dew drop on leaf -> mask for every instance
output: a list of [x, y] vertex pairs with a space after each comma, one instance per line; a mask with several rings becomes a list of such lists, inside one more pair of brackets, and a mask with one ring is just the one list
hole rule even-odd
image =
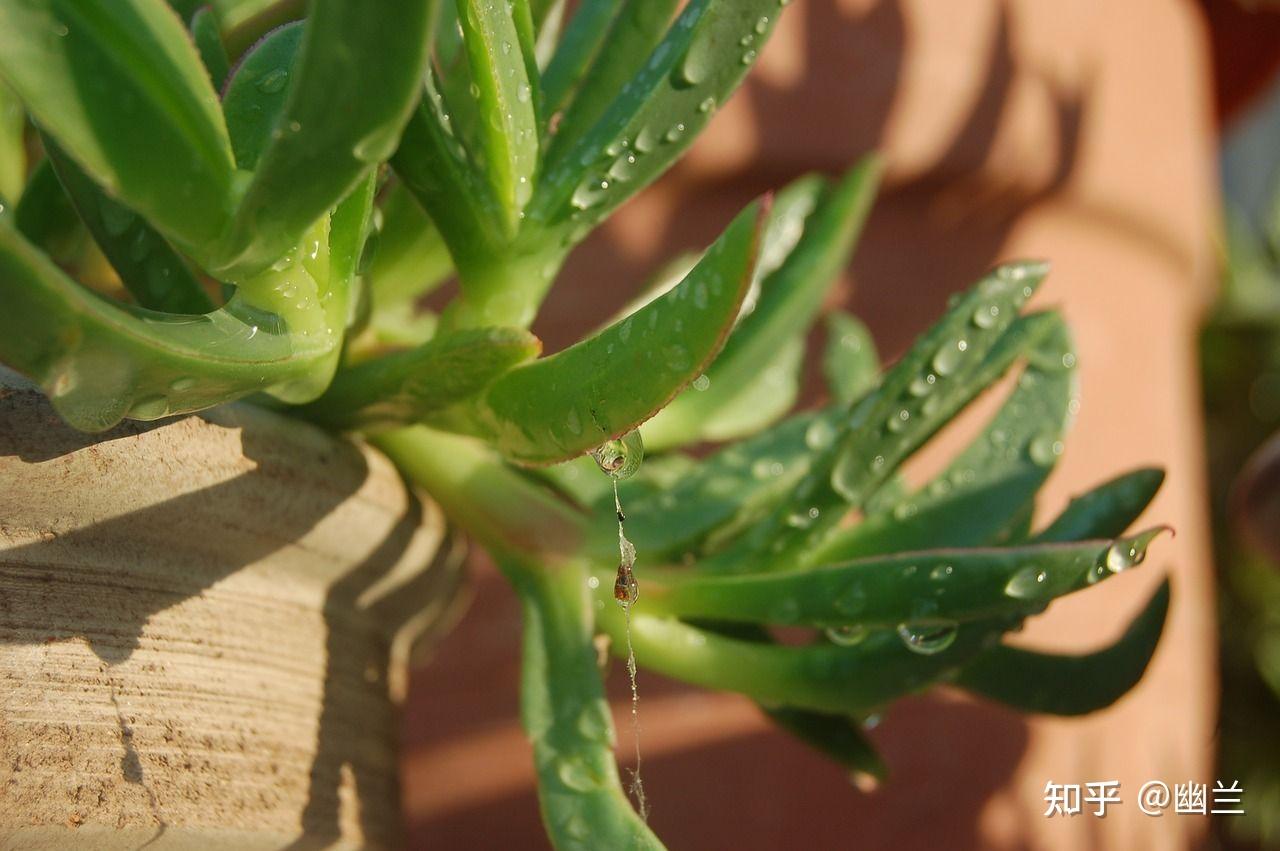
[[867, 627], [860, 625], [844, 625], [838, 627], [828, 628], [825, 632], [828, 638], [832, 643], [842, 646], [853, 646], [863, 641], [868, 635]]
[[904, 645], [913, 652], [923, 655], [931, 655], [944, 651], [953, 644], [958, 633], [958, 625], [953, 622], [930, 622], [921, 624], [904, 623], [897, 626], [897, 632]]
[[1005, 592], [1007, 596], [1018, 599], [1032, 599], [1043, 596], [1046, 592], [1046, 585], [1047, 573], [1043, 570], [1033, 567], [1025, 567], [1016, 572], [1008, 581], [1005, 587]]

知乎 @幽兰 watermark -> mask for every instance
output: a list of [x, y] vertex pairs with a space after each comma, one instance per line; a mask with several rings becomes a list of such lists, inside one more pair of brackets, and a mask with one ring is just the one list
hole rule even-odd
[[[1245, 811], [1242, 804], [1244, 790], [1237, 779], [1229, 784], [1221, 780], [1215, 781], [1211, 789], [1207, 783], [1175, 783], [1172, 788], [1162, 781], [1152, 780], [1143, 784], [1138, 792], [1137, 805], [1143, 814], [1154, 817], [1161, 817], [1168, 811], [1181, 815], [1243, 815]], [[1098, 817], [1105, 817], [1109, 807], [1123, 805], [1120, 780], [1109, 780], [1074, 784], [1047, 782], [1044, 791], [1045, 810], [1043, 815], [1047, 817], [1080, 815], [1085, 813]]]

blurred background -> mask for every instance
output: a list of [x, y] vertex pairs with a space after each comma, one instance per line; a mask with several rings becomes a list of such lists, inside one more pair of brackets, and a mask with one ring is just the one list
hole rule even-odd
[[[885, 359], [893, 359], [942, 312], [946, 299], [998, 261], [1047, 257], [1055, 270], [1037, 300], [1064, 308], [1079, 349], [1082, 409], [1039, 512], [1054, 515], [1070, 496], [1124, 469], [1151, 464], [1167, 468], [1166, 486], [1141, 522], [1170, 523], [1178, 533], [1145, 568], [1117, 578], [1101, 596], [1060, 601], [1019, 637], [1029, 647], [1087, 651], [1112, 639], [1164, 574], [1173, 576], [1175, 598], [1163, 642], [1142, 684], [1111, 709], [1079, 720], [1027, 717], [943, 690], [896, 704], [870, 730], [891, 771], [880, 788], [856, 787], [838, 767], [773, 730], [746, 699], [702, 692], [640, 673], [644, 774], [655, 827], [673, 849], [878, 848], [1280, 848], [1280, 441], [1280, 17], [1280, 4], [1226, 0], [1074, 0], [797, 0], [788, 7], [757, 68], [678, 168], [633, 202], [575, 254], [534, 329], [554, 351], [619, 308], [666, 259], [709, 243], [743, 203], [808, 171], [838, 172], [869, 151], [883, 151], [887, 178], [853, 262], [828, 300], [866, 320]], [[473, 605], [429, 666], [415, 674], [404, 722], [403, 790], [412, 848], [546, 848], [538, 820], [531, 754], [518, 726], [516, 686], [520, 627], [518, 603], [482, 557], [475, 557]], [[1245, 816], [1142, 815], [1135, 797], [1144, 781], [1207, 782], [1240, 780]], [[1044, 784], [1120, 780], [1124, 804], [1102, 818], [1044, 819]], [[630, 709], [621, 665], [609, 683], [619, 719]], [[940, 438], [954, 445], [972, 424], [960, 423]], [[631, 752], [623, 722], [621, 754]]]

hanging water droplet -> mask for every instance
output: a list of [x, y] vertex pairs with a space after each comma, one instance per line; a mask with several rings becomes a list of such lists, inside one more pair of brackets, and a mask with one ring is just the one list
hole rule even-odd
[[1138, 542], [1120, 540], [1112, 544], [1108, 549], [1105, 556], [1105, 564], [1107, 569], [1113, 573], [1119, 573], [1132, 567], [1141, 564], [1145, 557], [1145, 547], [1139, 546]]
[[707, 97], [700, 103], [698, 108], [701, 113], [709, 113], [715, 109], [716, 105], [716, 99], [713, 97]]
[[825, 632], [829, 640], [833, 643], [842, 646], [853, 646], [863, 641], [868, 636], [868, 629], [861, 625], [845, 625], [826, 629]]
[[769, 18], [766, 16], [762, 16], [757, 21], [754, 28], [757, 34], [763, 34], [767, 31], [769, 23]]
[[744, 65], [750, 65], [755, 59], [758, 53], [754, 50], [749, 50], [744, 52], [741, 58], [741, 63]]
[[168, 399], [162, 395], [150, 395], [137, 400], [131, 406], [129, 416], [136, 419], [149, 420], [160, 418], [168, 412], [169, 406]]
[[931, 622], [922, 624], [903, 623], [898, 625], [897, 632], [904, 645], [910, 650], [921, 655], [932, 655], [945, 650], [953, 644], [958, 633], [958, 625], [953, 622]]
[[608, 441], [589, 452], [601, 470], [614, 479], [621, 480], [631, 477], [639, 469], [644, 453], [643, 442], [639, 432], [633, 429], [620, 437]]
[[1013, 574], [1006, 584], [1004, 592], [1007, 596], [1019, 599], [1033, 599], [1043, 596], [1046, 592], [1047, 572], [1035, 567], [1026, 567]]

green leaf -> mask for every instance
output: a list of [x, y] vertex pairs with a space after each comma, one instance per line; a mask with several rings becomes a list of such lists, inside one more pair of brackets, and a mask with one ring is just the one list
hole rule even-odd
[[501, 221], [508, 236], [513, 236], [519, 227], [522, 212], [533, 192], [538, 158], [539, 137], [532, 86], [525, 63], [516, 24], [505, 0], [457, 0], [468, 59], [480, 114], [477, 130], [484, 154], [485, 174], [502, 214]]
[[960, 672], [955, 684], [980, 695], [1024, 711], [1065, 716], [1085, 715], [1111, 705], [1139, 682], [1157, 646], [1166, 618], [1170, 594], [1167, 578], [1118, 641], [1102, 650], [1082, 655], [1062, 655], [1041, 653], [1005, 646], [995, 647], [966, 665]]
[[780, 9], [776, 0], [744, 0], [732, 3], [721, 0], [691, 0], [642, 67], [592, 128], [548, 163], [528, 211], [530, 222], [566, 233], [574, 240], [582, 238], [595, 223], [660, 175], [686, 149], [749, 70], [775, 23]]
[[350, 284], [357, 272], [369, 232], [373, 209], [373, 199], [376, 186], [376, 174], [371, 172], [334, 210], [330, 218], [329, 244], [330, 282], [336, 296], [342, 299], [343, 321], [349, 314]]
[[872, 336], [864, 324], [851, 314], [841, 311], [832, 311], [826, 315], [826, 344], [823, 355], [823, 370], [827, 387], [834, 401], [843, 405], [851, 405], [874, 387], [879, 378], [880, 368], [879, 356]]
[[436, 227], [402, 183], [396, 182], [387, 189], [379, 206], [382, 225], [377, 238], [377, 247], [366, 275], [375, 312], [413, 300], [430, 292], [447, 279], [452, 270], [452, 261]]
[[827, 627], [856, 626], [881, 629], [914, 622], [949, 624], [1039, 613], [1052, 599], [1093, 585], [1115, 573], [1143, 562], [1150, 541], [1164, 529], [1156, 528], [1128, 538], [1061, 544], [1042, 544], [1011, 548], [942, 549], [878, 556], [809, 569], [736, 576], [704, 576], [699, 574], [650, 571], [640, 609], [650, 612], [727, 621]]
[[878, 161], [866, 158], [828, 192], [814, 198], [809, 185], [801, 184], [804, 199], [812, 198], [812, 212], [805, 216], [802, 205], [779, 204], [782, 208], [801, 207], [787, 216], [771, 210], [771, 221], [763, 241], [762, 261], [770, 264], [753, 307], [743, 315], [719, 355], [706, 372], [706, 389], [688, 389], [657, 416], [646, 431], [647, 444], [659, 448], [700, 440], [723, 440], [752, 433], [787, 412], [797, 395], [805, 335], [833, 279], [847, 263], [873, 197], [878, 175]]
[[[809, 472], [778, 507], [772, 517], [706, 565], [710, 570], [748, 571], [764, 567], [783, 569], [804, 563], [804, 557], [836, 532], [849, 510], [860, 509], [889, 480], [899, 465], [990, 383], [994, 382], [1045, 326], [1036, 320], [1017, 321], [1017, 312], [1046, 273], [1043, 264], [1013, 264], [995, 270], [971, 290], [957, 297], [945, 316], [913, 346], [885, 376], [880, 386], [852, 406], [823, 450], [814, 454]], [[919, 389], [923, 381], [930, 389], [922, 394]]]
[[227, 83], [223, 100], [223, 109], [237, 166], [245, 172], [253, 172], [283, 118], [290, 92], [289, 83], [305, 31], [302, 22], [294, 22], [275, 29], [253, 46], [237, 65]]
[[190, 21], [190, 29], [193, 41], [215, 89], [221, 90], [230, 70], [230, 62], [222, 41], [220, 29], [212, 8], [207, 5], [196, 10]]
[[659, 851], [664, 847], [631, 807], [621, 784], [613, 754], [614, 731], [596, 660], [585, 574], [579, 567], [567, 565], [556, 571], [539, 571], [534, 575], [507, 568], [521, 598], [525, 622], [521, 679], [521, 721], [533, 745], [541, 814], [550, 838], [557, 851], [592, 851], [603, 848]]
[[434, 0], [407, 0], [396, 5], [395, 26], [363, 4], [336, 0], [317, 0], [311, 6], [300, 51], [287, 80], [288, 95], [284, 109], [256, 163], [252, 178], [242, 195], [210, 270], [230, 278], [262, 270], [298, 242], [303, 232], [348, 194], [371, 170], [392, 154], [419, 93], [426, 66]]
[[9, 88], [0, 81], [0, 208], [9, 208], [10, 213], [20, 199], [26, 179], [27, 163], [25, 141], [26, 115], [21, 103]]
[[515, 369], [495, 381], [473, 414], [474, 424], [507, 457], [526, 464], [550, 463], [573, 457], [634, 428], [655, 413], [685, 385], [701, 373], [723, 343], [746, 292], [755, 258], [760, 205], [753, 204], [740, 214], [680, 285], [613, 326], [556, 354]]
[[177, 314], [204, 314], [214, 309], [214, 305], [184, 261], [160, 235], [135, 213], [108, 196], [66, 155], [54, 141], [46, 137], [44, 143], [46, 153], [80, 218], [139, 305], [145, 308]]
[[592, 59], [600, 49], [610, 28], [610, 24], [618, 12], [622, 0], [582, 0], [563, 30], [563, 34], [542, 76], [543, 91], [548, 111], [553, 112], [561, 108], [569, 94], [578, 83]]
[[231, 204], [233, 159], [216, 94], [181, 21], [162, 0], [35, 0], [31, 2], [0, 4], [0, 74], [16, 91], [38, 123], [57, 140], [86, 172], [107, 192], [141, 214], [191, 256], [202, 258], [225, 226]]
[[856, 774], [868, 775], [878, 780], [885, 780], [889, 771], [879, 754], [863, 732], [860, 722], [847, 715], [837, 715], [787, 708], [765, 709], [768, 717], [781, 728]]
[[291, 22], [304, 18], [307, 13], [307, 0], [212, 0], [213, 9], [218, 20], [228, 55], [234, 62], [272, 30]]
[[45, 158], [39, 162], [31, 174], [15, 213], [15, 226], [27, 240], [45, 252], [57, 263], [71, 265], [82, 249], [86, 234], [84, 226], [58, 178], [49, 159]]
[[[638, 609], [631, 614], [632, 645], [639, 664], [664, 675], [707, 688], [739, 692], [764, 705], [794, 707], [832, 714], [859, 715], [871, 712], [890, 700], [925, 689], [947, 676], [987, 647], [992, 637], [1013, 624], [1001, 622], [960, 625], [947, 649], [925, 655], [909, 648], [894, 630], [875, 630], [855, 646], [842, 646], [825, 642], [801, 646], [773, 645], [724, 637], [671, 618], [650, 616]], [[626, 646], [623, 619], [608, 606], [600, 612], [601, 623], [613, 639], [615, 648]], [[646, 597], [646, 583], [641, 578], [641, 606]]]
[[[557, 128], [548, 156], [554, 158], [567, 149], [595, 124], [612, 104], [629, 80], [639, 71], [664, 36], [679, 3], [674, 0], [611, 0], [605, 4], [617, 10], [607, 28], [601, 20], [582, 21], [586, 28], [592, 28], [584, 38], [570, 31], [578, 22], [577, 16], [566, 31], [565, 39], [547, 71], [550, 78], [555, 68], [555, 75], [547, 84], [549, 113], [560, 106], [568, 95], [572, 95]], [[607, 45], [607, 49], [598, 49], [599, 42]]]
[[70, 280], [13, 228], [0, 228], [0, 300], [7, 306], [0, 314], [0, 360], [37, 381], [66, 421], [85, 432], [105, 430], [126, 417], [145, 420], [194, 411], [262, 390], [298, 403], [316, 396], [327, 382], [337, 358], [341, 327], [330, 324], [334, 315], [325, 307], [344, 300], [328, 296], [327, 218], [307, 236], [311, 244], [299, 259], [291, 253], [288, 265], [243, 282], [228, 305], [205, 316], [181, 316], [127, 308], [96, 295]]
[[377, 357], [339, 371], [324, 396], [299, 410], [300, 414], [337, 429], [372, 429], [411, 424], [479, 392], [497, 377], [523, 361], [536, 357], [541, 347], [537, 338], [522, 329], [469, 329], [433, 339], [417, 349]]
[[1037, 542], [1054, 542], [1078, 540], [1095, 537], [1112, 537], [1122, 534], [1142, 513], [1158, 491], [1164, 479], [1164, 471], [1157, 468], [1141, 468], [1122, 475], [1072, 499], [1066, 509], [1044, 529], [1031, 539]]
[[[987, 545], [1000, 542], [1019, 519], [1030, 514], [1036, 494], [1056, 464], [1071, 417], [1071, 401], [1077, 394], [1074, 353], [1066, 326], [1056, 314], [1040, 314], [1022, 320], [1031, 333], [1009, 337], [1024, 340], [1028, 362], [1011, 394], [985, 428], [937, 477], [914, 493], [901, 497], [867, 516], [859, 525], [838, 533], [809, 557], [809, 563], [834, 561], [874, 554], [943, 546], [956, 547]], [[917, 388], [931, 393], [933, 386], [921, 383]]]

